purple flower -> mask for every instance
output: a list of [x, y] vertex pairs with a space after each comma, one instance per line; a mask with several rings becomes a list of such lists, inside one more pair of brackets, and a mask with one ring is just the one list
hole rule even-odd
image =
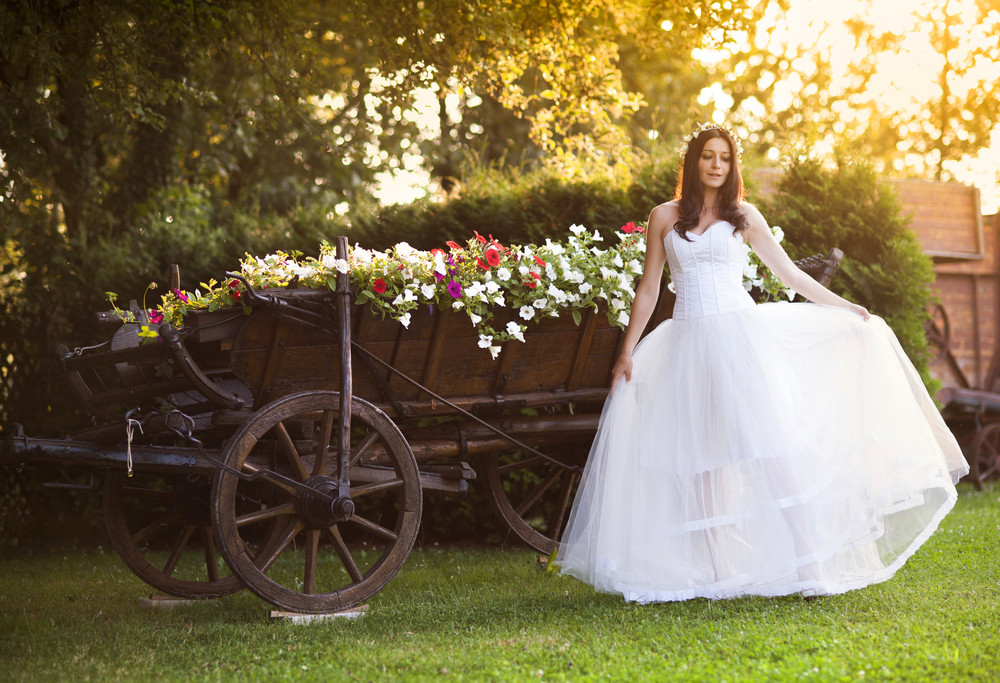
[[444, 274], [439, 273], [435, 271], [433, 274], [435, 280], [439, 282], [443, 280], [445, 276]]
[[178, 289], [174, 288], [173, 292], [178, 300], [185, 303], [189, 303], [189, 297], [185, 293]]
[[462, 296], [462, 287], [460, 283], [454, 280], [450, 280], [447, 286], [448, 293], [453, 297], [451, 298], [457, 299]]

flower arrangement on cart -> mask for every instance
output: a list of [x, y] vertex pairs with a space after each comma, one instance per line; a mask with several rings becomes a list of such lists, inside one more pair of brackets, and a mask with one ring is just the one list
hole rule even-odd
[[[579, 325], [582, 310], [606, 306], [609, 324], [627, 327], [636, 279], [642, 275], [646, 245], [644, 225], [628, 222], [616, 231], [617, 243], [605, 246], [603, 235], [579, 225], [571, 226], [564, 240], [547, 239], [541, 245], [505, 245], [491, 235], [485, 237], [476, 232], [464, 245], [449, 240], [444, 249], [418, 250], [403, 241], [383, 251], [352, 246], [347, 259], [338, 259], [332, 244], [322, 243], [318, 257], [280, 251], [259, 258], [248, 254], [240, 264], [239, 273], [255, 290], [291, 286], [335, 289], [336, 273], [348, 273], [358, 304], [367, 304], [376, 315], [392, 317], [406, 328], [422, 306], [465, 313], [479, 334], [479, 346], [497, 357], [503, 341], [523, 341], [528, 322], [568, 312]], [[212, 280], [193, 291], [174, 290], [165, 294], [158, 309], [150, 311], [150, 323], [168, 322], [180, 327], [191, 310], [216, 310], [240, 305], [246, 288], [238, 279]], [[794, 296], [753, 256], [743, 278], [746, 289], [757, 287], [772, 299]], [[517, 314], [496, 328], [497, 312], [504, 308]], [[773, 227], [776, 238], [783, 239], [781, 228]], [[146, 335], [155, 336], [155, 331], [145, 330]]]

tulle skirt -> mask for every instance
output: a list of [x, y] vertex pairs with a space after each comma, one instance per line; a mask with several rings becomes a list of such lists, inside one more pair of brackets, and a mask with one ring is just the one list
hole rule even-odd
[[632, 380], [620, 382], [606, 405], [556, 560], [562, 572], [579, 578], [603, 592], [620, 593], [629, 601], [650, 602], [749, 595], [832, 595], [889, 579], [930, 535], [957, 500], [954, 483], [969, 470], [962, 453], [888, 325], [877, 316], [866, 322], [850, 311], [812, 304], [779, 303], [690, 320], [667, 320], [635, 348]]

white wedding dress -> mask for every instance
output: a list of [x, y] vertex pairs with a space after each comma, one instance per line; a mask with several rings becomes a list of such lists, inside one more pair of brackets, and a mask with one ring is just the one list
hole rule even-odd
[[642, 603], [749, 595], [836, 594], [889, 579], [933, 532], [957, 500], [954, 483], [969, 470], [960, 450], [890, 328], [875, 315], [868, 322], [848, 310], [809, 303], [754, 304], [741, 282], [750, 249], [728, 223], [718, 222], [689, 242], [670, 230], [664, 242], [677, 297], [672, 319], [661, 324], [634, 349], [632, 381], [621, 381], [606, 404], [556, 560], [562, 571], [602, 590]]

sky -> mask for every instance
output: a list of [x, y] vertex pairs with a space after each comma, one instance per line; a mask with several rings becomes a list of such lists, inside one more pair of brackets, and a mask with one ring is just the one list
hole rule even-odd
[[[894, 111], [907, 112], [923, 110], [934, 96], [941, 59], [930, 47], [927, 35], [914, 30], [913, 12], [926, 14], [948, 2], [951, 11], [960, 11], [969, 28], [968, 35], [974, 34], [975, 0], [790, 0], [789, 12], [781, 12], [773, 5], [765, 22], [776, 25], [775, 42], [809, 46], [829, 52], [836, 72], [843, 72], [850, 61], [858, 58], [853, 39], [844, 25], [845, 20], [861, 14], [874, 24], [875, 30], [903, 32], [900, 53], [883, 58], [878, 64], [877, 73], [868, 84], [869, 90], [882, 105]], [[946, 167], [956, 181], [980, 188], [983, 214], [996, 213], [1000, 207], [1000, 125], [993, 132], [991, 146], [976, 157], [951, 163]], [[431, 185], [430, 177], [421, 167], [420, 157], [413, 155], [404, 161], [404, 169], [381, 176], [378, 196], [385, 203], [406, 203], [426, 195]], [[418, 98], [418, 104], [411, 113], [414, 119], [429, 130], [437, 128], [437, 98], [432, 92]], [[699, 99], [703, 103], [716, 102], [715, 119], [721, 122], [727, 118], [727, 99], [716, 84], [705, 89]], [[910, 175], [923, 163], [919, 158], [902, 158], [895, 174]], [[981, 74], [1000, 81], [1000, 63], [989, 63], [973, 76]], [[695, 50], [694, 57], [707, 62], [721, 59], [723, 54], [707, 50]], [[776, 88], [790, 89], [795, 85], [779, 84]], [[757, 114], [767, 116], [762, 109]]]

